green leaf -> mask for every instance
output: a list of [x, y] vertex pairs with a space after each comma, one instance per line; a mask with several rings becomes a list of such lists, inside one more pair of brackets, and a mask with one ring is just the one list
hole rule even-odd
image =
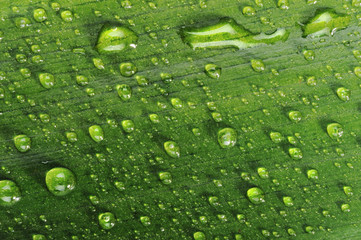
[[[320, 0], [277, 1], [273, 0], [240, 1], [232, 0], [149, 1], [123, 0], [92, 1], [88, 0], [56, 1], [2, 0], [0, 11], [0, 168], [0, 239], [266, 239], [358, 239], [360, 234], [361, 201], [360, 190], [360, 136], [361, 66], [360, 23], [361, 9], [358, 1]], [[282, 31], [286, 35], [274, 36], [275, 31]], [[320, 14], [329, 12], [328, 18]]]

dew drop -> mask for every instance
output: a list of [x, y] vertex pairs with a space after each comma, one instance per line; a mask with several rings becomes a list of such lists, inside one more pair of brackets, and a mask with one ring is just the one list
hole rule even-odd
[[35, 9], [33, 13], [33, 18], [34, 16], [35, 21], [40, 22], [42, 22], [46, 20], [47, 19], [47, 15], [46, 11], [42, 8], [37, 8], [39, 9]]
[[48, 89], [52, 88], [55, 84], [55, 79], [53, 75], [49, 73], [42, 73], [40, 74], [39, 75], [39, 80], [41, 84], [44, 88]]
[[344, 87], [339, 87], [341, 88], [338, 88], [336, 92], [339, 99], [343, 101], [349, 101], [350, 99], [351, 91], [348, 89]]
[[73, 13], [69, 10], [64, 10], [66, 11], [62, 11], [60, 15], [64, 22], [72, 22], [73, 20]]
[[128, 62], [120, 64], [120, 72], [122, 76], [126, 77], [130, 77], [134, 75], [137, 71], [137, 68], [133, 63]]
[[275, 143], [279, 143], [283, 141], [284, 139], [283, 135], [281, 133], [277, 132], [271, 132], [270, 135], [271, 140]]
[[119, 97], [124, 101], [126, 101], [130, 99], [132, 95], [132, 90], [130, 86], [126, 84], [120, 84], [122, 85], [117, 85], [116, 87]]
[[254, 71], [259, 72], [261, 72], [265, 70], [265, 66], [262, 60], [258, 60], [252, 59], [251, 61], [251, 65]]
[[307, 175], [308, 179], [317, 180], [319, 178], [318, 171], [314, 169], [311, 169], [307, 171]]
[[103, 139], [104, 141], [104, 133], [102, 128], [98, 125], [94, 125], [90, 127], [89, 128], [89, 133], [91, 137], [94, 141], [98, 143], [102, 141]]
[[206, 237], [204, 233], [202, 232], [195, 232], [193, 235], [194, 240], [206, 240]]
[[330, 137], [331, 138], [337, 140], [335, 139], [340, 139], [343, 135], [344, 131], [342, 127], [339, 123], [330, 123], [332, 124], [328, 124], [327, 128], [327, 132]]
[[265, 202], [264, 197], [264, 193], [261, 189], [257, 187], [255, 187], [248, 189], [247, 194], [248, 199], [252, 202], [252, 203], [257, 204], [264, 202]]
[[286, 205], [284, 206], [290, 207], [294, 205], [293, 200], [291, 197], [287, 196], [283, 197], [283, 203]]
[[143, 226], [147, 226], [151, 225], [151, 222], [149, 217], [147, 216], [142, 216], [141, 215], [140, 220], [143, 225]]
[[256, 11], [253, 7], [249, 6], [247, 6], [243, 8], [242, 11], [243, 15], [248, 16], [252, 16], [256, 15]]
[[46, 173], [46, 180], [45, 178], [46, 185], [49, 191], [56, 196], [63, 196], [69, 194], [75, 187], [76, 181], [73, 172], [66, 168], [58, 167], [57, 167], [50, 170]]
[[310, 50], [304, 50], [303, 53], [305, 59], [309, 61], [311, 61], [315, 59], [315, 55], [314, 51]]
[[122, 51], [131, 48], [136, 48], [137, 44], [138, 36], [131, 30], [126, 27], [118, 25], [105, 24], [101, 29], [98, 38], [97, 43], [95, 47], [99, 53], [110, 53]]
[[122, 127], [125, 132], [130, 133], [134, 131], [135, 127], [135, 125], [133, 121], [131, 120], [123, 120], [121, 123]]
[[0, 205], [3, 206], [10, 206], [14, 204], [20, 200], [21, 199], [21, 195], [20, 190], [16, 184], [13, 181], [9, 180], [1, 180], [0, 183]]
[[180, 148], [176, 142], [172, 141], [168, 141], [164, 143], [164, 149], [169, 156], [175, 158], [179, 158], [180, 156]]
[[290, 111], [288, 115], [290, 120], [293, 122], [297, 123], [297, 122], [301, 121], [302, 117], [302, 114], [298, 111]]
[[218, 66], [214, 64], [207, 64], [205, 67], [205, 72], [208, 77], [215, 79], [219, 78], [221, 75], [221, 68]]
[[224, 128], [218, 131], [218, 141], [219, 145], [223, 148], [229, 148], [234, 147], [237, 141], [237, 133], [234, 129], [230, 128]]
[[289, 155], [290, 155], [292, 159], [299, 160], [303, 158], [303, 154], [301, 150], [302, 149], [296, 148], [289, 148]]
[[113, 213], [107, 212], [106, 212], [98, 215], [98, 220], [99, 224], [103, 229], [108, 230], [114, 227], [116, 222], [116, 219]]
[[18, 135], [13, 138], [13, 139], [15, 146], [19, 152], [26, 152], [30, 150], [31, 146], [31, 140], [28, 136], [24, 135]]
[[159, 178], [162, 182], [162, 183], [167, 185], [172, 183], [172, 177], [170, 173], [168, 172], [160, 172], [159, 174]]

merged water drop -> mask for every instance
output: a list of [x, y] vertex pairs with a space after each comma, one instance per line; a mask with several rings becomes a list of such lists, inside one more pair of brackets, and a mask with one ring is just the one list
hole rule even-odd
[[221, 19], [217, 24], [201, 28], [190, 28], [182, 30], [181, 35], [183, 41], [194, 49], [198, 48], [221, 47], [235, 47], [241, 49], [252, 47], [262, 44], [271, 44], [275, 43], [279, 41], [284, 41], [288, 39], [289, 33], [284, 29], [279, 29], [272, 34], [268, 35], [263, 33], [256, 35], [247, 30], [242, 26], [237, 24], [233, 19], [225, 18], [227, 19]]

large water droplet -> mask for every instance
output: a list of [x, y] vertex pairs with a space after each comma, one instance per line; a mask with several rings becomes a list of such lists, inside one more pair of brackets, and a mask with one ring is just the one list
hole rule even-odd
[[98, 218], [99, 224], [103, 229], [108, 230], [114, 227], [115, 223], [116, 223], [116, 219], [113, 213], [107, 212], [99, 214]]
[[47, 187], [50, 192], [56, 196], [63, 196], [69, 194], [75, 187], [76, 182], [74, 174], [69, 169], [60, 167], [57, 167], [50, 170], [46, 173], [46, 179], [45, 179]]
[[122, 76], [126, 77], [130, 77], [134, 75], [137, 71], [137, 67], [132, 63], [128, 62], [126, 63], [124, 63], [120, 64], [120, 72]]
[[137, 43], [138, 37], [134, 32], [124, 26], [118, 25], [105, 24], [102, 28], [99, 34], [96, 46], [97, 51], [101, 53], [109, 53], [118, 52], [130, 48], [135, 48]]
[[20, 191], [18, 187], [13, 181], [9, 180], [1, 180], [0, 183], [0, 205], [3, 206], [10, 206], [14, 204], [20, 200], [21, 196], [21, 195]]
[[225, 128], [218, 131], [218, 142], [222, 148], [229, 148], [234, 147], [237, 141], [237, 133], [234, 129], [230, 128]]

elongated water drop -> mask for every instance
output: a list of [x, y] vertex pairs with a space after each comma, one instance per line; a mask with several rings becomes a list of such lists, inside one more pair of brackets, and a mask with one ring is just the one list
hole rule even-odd
[[252, 33], [236, 23], [233, 19], [225, 18], [227, 19], [222, 19], [216, 24], [210, 26], [199, 28], [189, 28], [181, 30], [181, 36], [183, 41], [187, 44], [194, 49], [199, 48], [226, 47], [235, 47], [241, 49], [252, 47], [262, 44], [271, 44], [275, 43], [279, 41], [284, 41], [288, 39], [289, 33], [284, 29], [279, 29], [272, 34], [268, 35], [263, 33], [257, 35]]
[[0, 206], [10, 206], [14, 204], [20, 200], [21, 196], [21, 195], [20, 191], [18, 187], [13, 181], [9, 180], [1, 180], [0, 183]]
[[305, 25], [304, 30], [303, 36], [318, 37], [326, 35], [334, 35], [335, 32], [341, 29], [342, 29], [346, 28], [349, 24], [351, 19], [350, 16], [346, 16], [338, 14], [333, 11], [328, 9], [317, 13], [315, 17], [314, 17]]
[[237, 141], [237, 133], [234, 129], [230, 128], [225, 128], [218, 131], [218, 141], [219, 145], [223, 148], [229, 148], [234, 147]]
[[14, 137], [13, 141], [15, 146], [19, 152], [26, 152], [30, 150], [31, 146], [31, 140], [28, 136], [24, 135], [18, 135]]
[[103, 140], [104, 140], [104, 133], [102, 128], [98, 125], [94, 125], [90, 127], [89, 128], [89, 133], [91, 137], [95, 142], [99, 142]]
[[57, 167], [50, 170], [46, 173], [46, 179], [45, 177], [46, 185], [47, 187], [50, 192], [56, 196], [63, 196], [69, 194], [75, 187], [76, 181], [73, 172], [66, 168], [58, 167]]
[[114, 24], [114, 25], [109, 24], [105, 24], [102, 28], [99, 34], [96, 46], [95, 47], [98, 52], [103, 53], [112, 53], [122, 51], [129, 48], [135, 48], [137, 43], [138, 37], [133, 31], [124, 26]]

